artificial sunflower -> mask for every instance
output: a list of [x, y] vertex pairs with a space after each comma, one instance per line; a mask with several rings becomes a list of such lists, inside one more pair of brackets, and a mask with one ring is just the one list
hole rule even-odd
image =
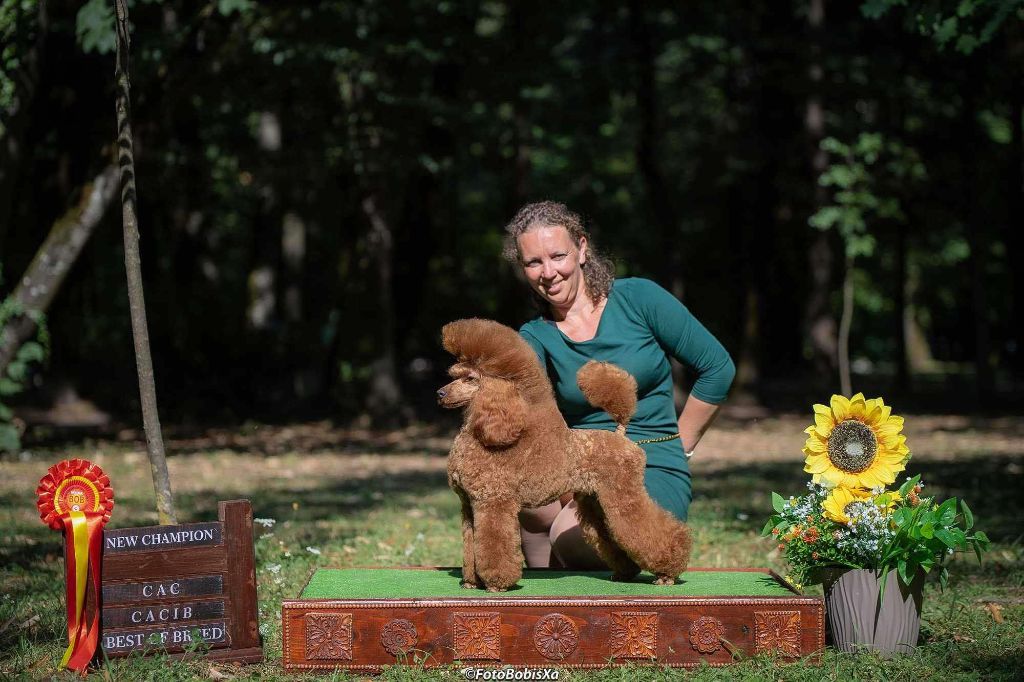
[[901, 434], [904, 419], [891, 413], [891, 408], [880, 398], [866, 400], [861, 392], [848, 399], [840, 395], [833, 395], [829, 406], [819, 404], [813, 405], [815, 423], [804, 431], [809, 435], [802, 451], [806, 454], [805, 471], [812, 474], [813, 481], [830, 487], [859, 488], [871, 488], [884, 487], [894, 482], [897, 474], [904, 469], [909, 453], [905, 436]]
[[849, 524], [850, 519], [845, 512], [846, 508], [850, 503], [870, 499], [871, 493], [866, 490], [856, 488], [852, 488], [837, 487], [832, 490], [822, 504], [824, 516], [838, 523]]

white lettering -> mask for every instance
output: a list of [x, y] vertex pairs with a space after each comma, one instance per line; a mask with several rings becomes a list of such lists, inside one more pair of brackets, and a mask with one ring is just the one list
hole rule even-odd
[[131, 611], [130, 618], [133, 623], [138, 623], [142, 622], [142, 611]]
[[170, 592], [172, 595], [176, 595], [180, 594], [180, 587], [179, 583], [175, 582], [170, 585]]
[[147, 598], [153, 597], [153, 584], [145, 584], [142, 589], [142, 595]]

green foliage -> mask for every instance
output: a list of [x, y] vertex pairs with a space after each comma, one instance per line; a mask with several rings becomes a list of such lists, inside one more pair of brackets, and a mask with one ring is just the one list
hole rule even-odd
[[906, 221], [900, 198], [908, 186], [926, 179], [926, 170], [916, 150], [895, 140], [889, 140], [880, 133], [863, 132], [851, 145], [830, 137], [822, 141], [821, 148], [830, 154], [831, 163], [819, 179], [819, 183], [834, 190], [834, 204], [822, 207], [808, 220], [812, 226], [821, 230], [835, 229], [841, 236], [847, 258], [852, 260], [859, 256], [871, 257], [874, 253], [877, 239], [873, 231], [880, 221]]
[[922, 35], [931, 36], [941, 48], [953, 44], [960, 53], [969, 54], [979, 47], [991, 41], [1002, 26], [1008, 22], [1024, 20], [1024, 0], [920, 0], [909, 2], [905, 0], [867, 0], [860, 6], [864, 16], [876, 20], [896, 7], [907, 7], [907, 21]]
[[[20, 434], [13, 420], [13, 413], [9, 407], [4, 404], [4, 400], [22, 391], [25, 387], [29, 377], [29, 370], [32, 364], [42, 363], [47, 355], [49, 339], [43, 315], [33, 316], [37, 326], [35, 338], [22, 344], [8, 365], [5, 372], [0, 373], [0, 452], [17, 450], [20, 446]], [[0, 338], [2, 338], [5, 326], [12, 320], [24, 313], [19, 304], [10, 296], [0, 301]], [[2, 268], [0, 268], [0, 283], [2, 283]]]
[[[846, 506], [847, 522], [837, 522], [822, 513], [830, 490], [813, 484], [808, 495], [791, 498], [772, 514], [762, 531], [762, 537], [775, 536], [798, 584], [820, 580], [819, 569], [835, 566], [870, 569], [886, 573], [896, 571], [901, 581], [908, 586], [919, 571], [927, 573], [938, 567], [941, 587], [947, 586], [948, 573], [944, 563], [954, 552], [974, 551], [980, 561], [982, 552], [989, 550], [989, 540], [983, 531], [969, 532], [974, 526], [974, 517], [966, 503], [951, 497], [940, 504], [932, 497], [920, 497], [920, 475], [906, 480], [897, 493], [881, 491]], [[782, 497], [772, 492], [773, 503]]]
[[16, 107], [26, 104], [18, 100], [18, 86], [19, 74], [25, 66], [25, 56], [31, 44], [36, 40], [38, 0], [0, 0], [0, 140], [6, 132], [6, 122]]
[[106, 54], [114, 52], [116, 44], [115, 17], [113, 3], [109, 0], [89, 0], [79, 8], [76, 18], [76, 34], [79, 44], [85, 53], [96, 52], [100, 54]]

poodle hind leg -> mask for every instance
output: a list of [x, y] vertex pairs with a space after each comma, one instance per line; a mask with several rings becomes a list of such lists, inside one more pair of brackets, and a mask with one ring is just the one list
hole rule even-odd
[[657, 585], [672, 585], [688, 565], [691, 548], [691, 541], [689, 528], [655, 503], [649, 496], [643, 486], [642, 476], [638, 476], [637, 485], [625, 495], [623, 490], [598, 490], [598, 496], [610, 534], [634, 561], [643, 568], [655, 574]]
[[576, 504], [579, 524], [585, 540], [595, 549], [600, 557], [613, 571], [612, 580], [619, 581], [629, 581], [639, 573], [640, 568], [618, 544], [614, 541], [609, 533], [602, 510], [596, 498], [592, 495], [577, 493], [574, 497]]
[[519, 506], [512, 502], [506, 501], [498, 502], [490, 501], [485, 504], [477, 504], [473, 509], [473, 530], [475, 570], [476, 574], [488, 591], [504, 591], [515, 585], [522, 576], [523, 559], [518, 519]]

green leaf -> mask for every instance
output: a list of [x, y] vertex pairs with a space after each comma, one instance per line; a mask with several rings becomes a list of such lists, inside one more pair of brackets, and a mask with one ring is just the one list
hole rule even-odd
[[934, 536], [942, 542], [947, 548], [956, 548], [958, 545], [956, 537], [948, 530], [943, 528], [935, 529]]
[[34, 341], [28, 341], [22, 345], [17, 354], [19, 360], [26, 363], [33, 362], [41, 362], [45, 356], [45, 350], [42, 345]]
[[920, 482], [920, 475], [916, 475], [905, 482], [900, 486], [899, 491], [900, 496], [905, 499], [909, 494], [909, 492]]
[[930, 522], [925, 522], [920, 528], [919, 532], [921, 537], [928, 539], [931, 539], [938, 532], [934, 530], [934, 525]]
[[974, 524], [974, 518], [972, 512], [965, 501], [961, 500], [960, 504], [963, 515], [964, 515], [965, 527], [968, 530], [972, 528]]
[[251, 0], [217, 0], [217, 7], [218, 11], [221, 15], [226, 16], [236, 10], [243, 13], [249, 10], [252, 7]]
[[909, 585], [910, 581], [908, 578], [908, 565], [906, 560], [900, 559], [897, 564], [898, 574], [904, 585]]
[[0, 424], [0, 452], [7, 451], [17, 451], [20, 447], [20, 441], [17, 430], [12, 426], [5, 424]]
[[106, 0], [88, 0], [79, 10], [76, 17], [76, 36], [84, 52], [96, 52], [100, 54], [112, 53], [116, 47], [116, 33], [114, 15], [111, 3]]
[[772, 492], [772, 504], [775, 511], [779, 513], [783, 512], [785, 508], [785, 501], [779, 493]]
[[949, 573], [947, 567], [943, 566], [939, 574], [939, 580], [941, 589], [944, 591], [948, 584]]
[[955, 520], [957, 505], [957, 498], [950, 498], [943, 502], [939, 507], [936, 513], [939, 519], [938, 524], [945, 526], [951, 525]]
[[775, 522], [773, 518], [769, 518], [761, 532], [761, 536], [765, 537], [770, 535], [775, 526]]

